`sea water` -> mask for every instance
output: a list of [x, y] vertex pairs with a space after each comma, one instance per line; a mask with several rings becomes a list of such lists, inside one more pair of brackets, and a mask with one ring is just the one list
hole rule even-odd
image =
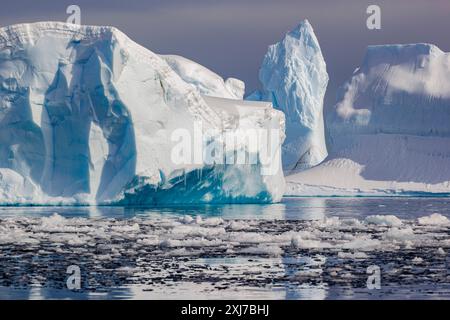
[[281, 203], [269, 205], [248, 205], [141, 207], [0, 207], [0, 299], [34, 299], [57, 298], [93, 299], [202, 299], [348, 299], [437, 298], [450, 297], [450, 284], [448, 251], [450, 247], [450, 198], [409, 197], [387, 198], [285, 198]]

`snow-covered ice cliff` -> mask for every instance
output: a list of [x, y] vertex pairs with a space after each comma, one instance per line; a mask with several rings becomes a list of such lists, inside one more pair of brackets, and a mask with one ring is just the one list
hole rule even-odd
[[[243, 144], [225, 145], [224, 152], [228, 154], [242, 150], [247, 154], [254, 154], [258, 160], [255, 164], [187, 162], [174, 162], [173, 152], [179, 142], [173, 139], [173, 133], [181, 129], [190, 137], [196, 135], [197, 125], [201, 123], [200, 144], [224, 142], [224, 132], [238, 132], [243, 128], [279, 131], [279, 148], [284, 138], [284, 115], [267, 103], [254, 103], [229, 99], [238, 99], [243, 93], [243, 83], [232, 79], [225, 82], [202, 69], [201, 80], [194, 84], [187, 80], [188, 72], [194, 63], [180, 58], [161, 57], [135, 43], [114, 27], [79, 26], [54, 22], [5, 26], [0, 32], [0, 204], [100, 204], [111, 203], [144, 204], [218, 202], [272, 202], [280, 199], [284, 191], [284, 180], [279, 153], [271, 153], [261, 162], [264, 146], [259, 145], [250, 150]], [[223, 92], [202, 91], [197, 83], [219, 83], [218, 90]], [[216, 95], [222, 98], [205, 98], [202, 93]], [[267, 166], [271, 168], [271, 174], [261, 174]], [[193, 151], [198, 148], [193, 141]]]
[[326, 126], [329, 139], [329, 155], [323, 163], [316, 167], [287, 177], [288, 185], [287, 195], [325, 195], [450, 193], [450, 55], [431, 44], [410, 44], [408, 45], [385, 45], [368, 47], [362, 66], [356, 69], [350, 81], [343, 87], [337, 103], [326, 118]]

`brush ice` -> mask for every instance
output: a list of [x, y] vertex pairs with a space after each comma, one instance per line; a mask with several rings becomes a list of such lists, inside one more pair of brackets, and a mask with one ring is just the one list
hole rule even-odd
[[[66, 218], [56, 214], [46, 217], [40, 217], [35, 214], [0, 216], [0, 254], [2, 261], [2, 272], [0, 276], [0, 286], [21, 288], [39, 285], [46, 288], [61, 288], [65, 283], [67, 268], [74, 263], [84, 270], [95, 270], [88, 274], [90, 280], [83, 282], [82, 292], [89, 291], [94, 292], [96, 297], [107, 288], [137, 285], [152, 291], [187, 284], [210, 284], [214, 286], [204, 292], [209, 295], [229, 287], [235, 294], [256, 285], [258, 290], [288, 287], [291, 293], [292, 283], [304, 285], [325, 285], [333, 288], [344, 285], [348, 288], [358, 288], [367, 281], [367, 266], [379, 265], [383, 272], [383, 282], [393, 288], [392, 283], [413, 285], [426, 283], [437, 290], [441, 297], [442, 291], [435, 286], [441, 283], [448, 284], [447, 255], [450, 245], [450, 225], [422, 225], [415, 219], [401, 219], [401, 228], [368, 223], [364, 216], [357, 218], [345, 218], [331, 217], [315, 220], [279, 220], [254, 218], [243, 220], [160, 215], [152, 216], [138, 214], [131, 218], [74, 218], [72, 210]], [[193, 289], [188, 287], [186, 297], [192, 297]], [[243, 225], [245, 229], [237, 231], [234, 225]], [[167, 297], [167, 291], [162, 291], [161, 297]]]
[[450, 55], [431, 44], [411, 44], [409, 45], [394, 45], [372, 46], [368, 48], [362, 66], [355, 71], [351, 79], [343, 88], [335, 106], [326, 116], [326, 125], [329, 138], [329, 155], [323, 163], [309, 170], [289, 176], [287, 195], [344, 195], [405, 194], [414, 195], [427, 193], [450, 194], [450, 102]]
[[286, 139], [283, 146], [283, 166], [285, 170], [302, 170], [318, 164], [326, 157], [327, 153], [324, 134], [323, 101], [329, 78], [326, 69], [326, 65], [319, 44], [312, 27], [306, 19], [300, 24], [287, 34], [282, 41], [270, 46], [264, 58], [259, 74], [263, 89], [255, 92], [249, 96], [247, 100], [256, 100], [271, 101], [275, 108], [283, 111], [286, 116]]
[[[242, 127], [267, 130], [279, 130], [280, 145], [284, 136], [284, 115], [266, 103], [254, 103], [236, 100], [202, 97], [201, 92], [237, 99], [242, 95], [243, 83], [233, 79], [225, 81], [207, 69], [178, 57], [161, 57], [135, 43], [114, 27], [79, 26], [61, 23], [45, 22], [0, 28], [0, 204], [104, 204], [109, 203], [142, 204], [209, 202], [267, 202], [278, 201], [283, 193], [284, 182], [279, 155], [268, 155], [263, 165], [260, 147], [250, 150], [241, 145], [227, 145], [226, 153], [233, 153], [241, 149], [244, 153], [255, 155], [258, 160], [255, 164], [242, 164], [212, 162], [206, 165], [202, 160], [183, 163], [173, 161], [172, 152], [177, 144], [172, 135], [177, 130], [182, 129], [190, 136], [195, 136], [196, 124], [201, 123], [200, 142], [194, 141], [194, 150], [207, 137], [210, 144], [224, 140], [223, 132], [238, 132]], [[193, 65], [199, 80], [194, 87], [188, 77]], [[262, 167], [274, 165], [281, 168], [266, 175], [261, 173]]]
[[[395, 216], [386, 216], [385, 221], [397, 221], [393, 224], [373, 223], [372, 219], [361, 219], [332, 217], [315, 220], [290, 220], [286, 221], [261, 219], [253, 220], [225, 220], [216, 218], [206, 219], [186, 219], [186, 217], [164, 217], [158, 218], [138, 217], [126, 219], [103, 218], [99, 219], [85, 218], [67, 218], [55, 213], [47, 217], [14, 217], [0, 218], [0, 244], [15, 244], [18, 239], [23, 243], [33, 243], [50, 244], [59, 243], [72, 245], [77, 244], [101, 250], [108, 254], [120, 252], [122, 246], [133, 242], [131, 251], [138, 255], [140, 250], [150, 246], [166, 251], [170, 248], [185, 249], [189, 251], [195, 248], [195, 254], [202, 255], [207, 249], [203, 247], [229, 248], [237, 252], [258, 255], [277, 255], [292, 248], [303, 249], [317, 249], [334, 252], [344, 258], [343, 250], [353, 250], [353, 258], [358, 258], [357, 252], [387, 251], [401, 247], [425, 249], [448, 249], [450, 245], [448, 231], [450, 224], [444, 221], [445, 216], [435, 214], [415, 220], [401, 219]], [[246, 228], [237, 229], [235, 225], [242, 225]], [[377, 216], [378, 221], [382, 221], [382, 216]], [[90, 246], [94, 243], [98, 244], [94, 247]]]

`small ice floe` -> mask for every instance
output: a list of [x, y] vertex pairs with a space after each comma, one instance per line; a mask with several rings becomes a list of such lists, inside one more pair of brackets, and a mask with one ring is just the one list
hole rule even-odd
[[446, 217], [442, 215], [437, 213], [434, 213], [429, 216], [425, 216], [420, 218], [418, 218], [418, 221], [419, 225], [435, 225], [433, 226], [442, 225], [448, 225], [450, 222], [450, 220]]
[[362, 236], [360, 237], [355, 237], [355, 239], [346, 243], [341, 246], [341, 248], [346, 249], [354, 249], [364, 251], [369, 251], [376, 250], [382, 248], [382, 243], [381, 241], [377, 239], [373, 239], [368, 236]]
[[342, 251], [338, 253], [338, 258], [343, 259], [367, 259], [368, 257], [366, 253], [362, 252], [342, 252]]
[[365, 218], [366, 223], [371, 224], [385, 226], [400, 226], [402, 225], [402, 221], [397, 217], [393, 215], [372, 215]]
[[236, 231], [248, 230], [250, 227], [250, 226], [247, 222], [240, 220], [233, 220], [228, 223], [228, 226], [231, 230]]
[[62, 231], [67, 231], [64, 227], [66, 223], [66, 219], [55, 212], [51, 216], [47, 217], [42, 217], [40, 226], [35, 229], [39, 229], [41, 231], [53, 232]]
[[278, 246], [274, 245], [259, 245], [255, 247], [244, 248], [246, 249], [241, 250], [241, 253], [251, 254], [258, 255], [266, 255], [270, 256], [275, 257], [281, 256], [283, 252], [283, 249]]
[[384, 235], [384, 239], [391, 240], [404, 241], [413, 239], [416, 235], [414, 233], [413, 229], [410, 227], [405, 228], [401, 228], [393, 227], [394, 228], [390, 228]]
[[412, 259], [412, 263], [415, 264], [421, 264], [423, 263], [423, 259], [419, 257], [415, 257]]

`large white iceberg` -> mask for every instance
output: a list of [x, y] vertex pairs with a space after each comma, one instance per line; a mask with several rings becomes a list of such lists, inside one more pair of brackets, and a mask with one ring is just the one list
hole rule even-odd
[[412, 44], [410, 45], [394, 45], [370, 46], [367, 50], [362, 66], [356, 70], [348, 83], [344, 86], [337, 103], [326, 118], [326, 125], [329, 136], [329, 156], [322, 164], [309, 170], [287, 177], [288, 185], [287, 195], [348, 195], [399, 194], [450, 193], [450, 55], [431, 44]]
[[286, 137], [283, 147], [283, 167], [286, 172], [306, 169], [318, 164], [326, 157], [327, 153], [324, 134], [323, 101], [329, 78], [326, 70], [326, 66], [319, 43], [309, 22], [305, 20], [288, 33], [282, 41], [270, 46], [264, 58], [259, 74], [263, 89], [253, 93], [246, 99], [260, 101], [271, 101], [275, 108], [283, 111], [286, 116]]
[[[51, 22], [9, 26], [0, 30], [0, 204], [128, 204], [266, 202], [279, 201], [284, 191], [284, 178], [282, 173], [280, 152], [265, 150], [268, 144], [254, 144], [250, 149], [246, 143], [224, 144], [225, 133], [240, 135], [242, 129], [255, 129], [259, 132], [273, 132], [271, 144], [279, 147], [284, 138], [284, 115], [267, 103], [255, 103], [225, 98], [240, 98], [242, 83], [232, 80], [223, 83], [229, 95], [221, 98], [206, 97], [198, 87], [186, 80], [186, 71], [193, 65], [180, 60], [161, 57], [135, 43], [115, 28], [82, 26]], [[256, 162], [221, 162], [220, 156], [206, 163], [203, 158], [203, 145], [223, 146], [222, 151], [226, 155], [241, 152], [254, 158]], [[183, 139], [188, 139], [190, 150], [182, 149], [181, 162], [174, 154]], [[199, 82], [207, 82], [218, 78], [210, 77]]]

